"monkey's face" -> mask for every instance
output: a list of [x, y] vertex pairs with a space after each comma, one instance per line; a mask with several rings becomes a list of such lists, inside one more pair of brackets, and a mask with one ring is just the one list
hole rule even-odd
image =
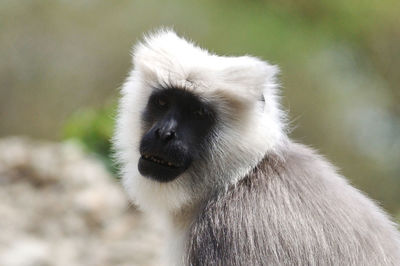
[[282, 123], [276, 92], [275, 76], [277, 68], [256, 58], [248, 56], [236, 57], [225, 57], [212, 54], [179, 37], [171, 31], [162, 31], [145, 38], [144, 42], [135, 46], [133, 57], [134, 67], [123, 87], [114, 139], [117, 160], [121, 165], [122, 181], [131, 198], [142, 208], [155, 208], [160, 211], [169, 210], [177, 210], [184, 205], [201, 198], [215, 189], [234, 183], [255, 167], [265, 154], [284, 138]]
[[181, 89], [170, 88], [156, 89], [150, 96], [146, 107], [142, 115], [143, 129], [144, 133], [140, 142], [140, 158], [138, 164], [139, 173], [146, 177], [161, 182], [167, 182], [175, 179], [189, 168], [193, 162], [200, 159], [205, 150], [204, 145], [210, 137], [216, 121], [216, 114], [212, 107], [192, 93]]

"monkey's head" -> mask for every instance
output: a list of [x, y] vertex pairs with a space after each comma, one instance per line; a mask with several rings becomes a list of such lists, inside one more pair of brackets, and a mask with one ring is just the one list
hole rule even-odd
[[195, 202], [214, 190], [236, 182], [248, 172], [270, 151], [284, 141], [283, 114], [280, 110], [276, 93], [277, 87], [275, 80], [277, 68], [251, 56], [233, 57], [223, 57], [212, 54], [179, 37], [174, 32], [166, 30], [155, 33], [134, 47], [133, 58], [134, 67], [122, 89], [122, 95], [114, 140], [118, 160], [121, 164], [123, 181], [125, 187], [132, 198], [140, 207], [169, 211], [178, 209], [184, 205]]

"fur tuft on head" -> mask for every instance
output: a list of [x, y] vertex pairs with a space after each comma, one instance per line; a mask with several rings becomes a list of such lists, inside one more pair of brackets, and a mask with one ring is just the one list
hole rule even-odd
[[[133, 61], [134, 67], [123, 86], [114, 141], [117, 159], [122, 166], [122, 173], [124, 186], [135, 202], [143, 208], [171, 211], [177, 210], [210, 192], [215, 188], [232, 184], [236, 182], [258, 164], [263, 157], [286, 140], [284, 128], [284, 113], [279, 109], [278, 88], [276, 80], [278, 68], [252, 56], [230, 57], [215, 55], [178, 36], [174, 31], [164, 29], [148, 35], [133, 48]], [[152, 91], [157, 88], [176, 88], [189, 91], [215, 107], [218, 119], [216, 128], [206, 156], [197, 162], [178, 178], [170, 183], [160, 183], [141, 177], [137, 169], [137, 164], [139, 157], [139, 143], [142, 136], [141, 115]]]

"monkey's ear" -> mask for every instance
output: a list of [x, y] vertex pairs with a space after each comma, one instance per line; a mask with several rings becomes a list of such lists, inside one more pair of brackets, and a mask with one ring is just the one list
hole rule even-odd
[[262, 99], [263, 94], [270, 88], [276, 87], [276, 76], [279, 71], [278, 67], [267, 63], [257, 58], [249, 56], [244, 56], [240, 57], [225, 58], [230, 61], [226, 65], [226, 66], [221, 73], [223, 81], [227, 87], [229, 87], [232, 92], [246, 98], [249, 98], [253, 100], [257, 100]]

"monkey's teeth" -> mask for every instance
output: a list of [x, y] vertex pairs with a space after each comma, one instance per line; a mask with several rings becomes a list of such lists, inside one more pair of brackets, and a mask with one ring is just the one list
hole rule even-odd
[[171, 167], [181, 167], [180, 165], [176, 165], [170, 162], [166, 161], [163, 160], [150, 155], [145, 155], [144, 153], [143, 158], [144, 158], [159, 164]]

